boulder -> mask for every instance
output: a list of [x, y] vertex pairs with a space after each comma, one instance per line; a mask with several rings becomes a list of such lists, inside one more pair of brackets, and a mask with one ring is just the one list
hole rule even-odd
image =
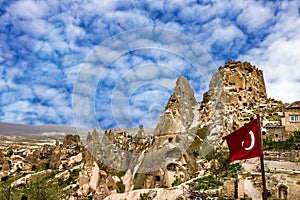
[[99, 174], [100, 170], [98, 164], [95, 162], [94, 161], [93, 167], [91, 173], [91, 175], [89, 184], [90, 188], [96, 191], [97, 188], [99, 184]]
[[2, 150], [0, 148], [0, 165], [2, 165], [3, 164], [5, 159], [4, 160], [4, 155]]
[[79, 174], [78, 179], [78, 183], [79, 187], [83, 186], [85, 184], [89, 183], [89, 177], [85, 171], [80, 171]]
[[10, 171], [10, 165], [8, 160], [4, 160], [2, 167], [2, 172]]
[[55, 174], [55, 178], [60, 178], [66, 181], [70, 176], [70, 174], [69, 170], [65, 170], [65, 171], [60, 173], [56, 175]]
[[66, 135], [63, 142], [63, 146], [68, 147], [75, 147], [80, 145], [81, 144], [80, 141], [80, 136], [78, 135]]
[[83, 198], [88, 196], [89, 192], [89, 184], [85, 184], [83, 185], [78, 189], [77, 193], [80, 198]]

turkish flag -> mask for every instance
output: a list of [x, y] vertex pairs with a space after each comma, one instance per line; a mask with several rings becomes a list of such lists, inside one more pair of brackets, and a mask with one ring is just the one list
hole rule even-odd
[[239, 160], [252, 158], [260, 156], [259, 133], [258, 119], [254, 119], [239, 129], [224, 137], [222, 139], [226, 139], [230, 152], [230, 156], [227, 162], [232, 162], [235, 160]]

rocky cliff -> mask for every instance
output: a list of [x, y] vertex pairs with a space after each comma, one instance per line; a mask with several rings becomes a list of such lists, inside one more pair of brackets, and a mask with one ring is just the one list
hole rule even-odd
[[[150, 198], [161, 199], [173, 199], [186, 197], [186, 191], [191, 191], [189, 199], [195, 199], [193, 195], [197, 185], [197, 178], [207, 178], [210, 173], [217, 173], [216, 169], [219, 160], [204, 156], [221, 142], [221, 137], [242, 126], [259, 112], [264, 127], [269, 124], [278, 125], [282, 116], [284, 116], [282, 102], [267, 98], [266, 89], [262, 71], [247, 62], [227, 61], [224, 66], [220, 67], [211, 79], [208, 90], [204, 94], [201, 102], [197, 103], [192, 89], [187, 78], [180, 76], [176, 82], [176, 86], [160, 118], [155, 131], [145, 133], [145, 129], [141, 125], [138, 131], [129, 130], [111, 130], [103, 131], [95, 130], [87, 135], [84, 146], [82, 146], [78, 135], [68, 135], [62, 140], [45, 144], [38, 142], [38, 145], [29, 145], [33, 141], [20, 141], [19, 145], [7, 148], [10, 142], [3, 142], [5, 148], [0, 147], [0, 177], [21, 175], [19, 179], [11, 185], [15, 186], [25, 184], [28, 177], [18, 173], [27, 174], [29, 170], [37, 176], [43, 168], [43, 173], [52, 172], [51, 183], [60, 183], [61, 190], [67, 194], [54, 194], [57, 196], [64, 195], [65, 199], [81, 199], [85, 198], [102, 199], [119, 199], [132, 198], [136, 199], [146, 195]], [[255, 177], [259, 170], [254, 158], [253, 163], [245, 162], [248, 172], [240, 174], [239, 183], [245, 180], [248, 185], [243, 184], [239, 189], [243, 198], [247, 197], [244, 193], [250, 197], [250, 192], [243, 190], [245, 186], [254, 188], [250, 180], [259, 180]], [[227, 174], [222, 188], [217, 188], [206, 190], [208, 196], [217, 194], [221, 196], [230, 197], [234, 195], [235, 180]], [[290, 176], [292, 171], [288, 171], [288, 176], [280, 174], [282, 170], [275, 171], [273, 161], [268, 173], [273, 184], [274, 194], [278, 192], [276, 188], [284, 183], [279, 180]], [[266, 152], [265, 159], [284, 158], [295, 163], [299, 160], [299, 152], [295, 151], [286, 153], [278, 152], [272, 153]], [[299, 180], [299, 172], [294, 172], [296, 168], [289, 163], [287, 169], [293, 170], [293, 180]], [[219, 151], [215, 156], [224, 156], [227, 151]], [[296, 182], [289, 186], [292, 190], [300, 185]], [[169, 197], [166, 193], [175, 191], [179, 192]], [[225, 168], [220, 168], [222, 177]], [[274, 170], [275, 177], [270, 173]], [[173, 189], [161, 189], [167, 187]]]
[[170, 98], [164, 111], [160, 118], [157, 126], [155, 130], [155, 135], [169, 135], [183, 133], [196, 134], [200, 129], [205, 128], [207, 129], [205, 140], [201, 148], [204, 155], [208, 152], [215, 143], [219, 142], [221, 137], [240, 127], [252, 117], [259, 112], [258, 108], [262, 108], [267, 109], [269, 105], [280, 107], [281, 102], [267, 98], [266, 88], [262, 71], [248, 62], [232, 61], [227, 61], [225, 65], [220, 67], [211, 79], [208, 91], [204, 93], [202, 101], [197, 103], [194, 96], [194, 92], [186, 78], [182, 76], [178, 78], [174, 92]]
[[176, 86], [172, 95], [169, 100], [163, 113], [160, 118], [157, 126], [155, 130], [155, 135], [165, 135], [177, 133], [184, 133], [191, 125], [194, 118], [194, 110], [197, 104], [194, 94], [194, 92], [189, 83], [188, 79], [180, 75], [176, 82]]
[[96, 144], [99, 153], [92, 153], [97, 157], [111, 167], [124, 171], [126, 171], [126, 175], [122, 178], [125, 185], [125, 191], [129, 191], [133, 189], [150, 188], [162, 187], [163, 186], [171, 187], [176, 178], [185, 181], [194, 176], [197, 168], [194, 155], [188, 150], [189, 144], [193, 141], [193, 137], [188, 133], [195, 119], [199, 118], [195, 113], [195, 109], [197, 112], [197, 102], [194, 96], [194, 92], [189, 83], [187, 78], [181, 76], [177, 79], [175, 89], [166, 106], [165, 110], [161, 116], [154, 132], [150, 136], [143, 133], [143, 127], [140, 125], [140, 130], [133, 134], [123, 132], [115, 133], [111, 131], [105, 131], [104, 136], [99, 144], [97, 144], [91, 141], [88, 148], [92, 150]]
[[202, 155], [206, 155], [216, 143], [221, 142], [222, 137], [239, 128], [249, 121], [251, 117], [255, 117], [255, 114], [260, 114], [262, 123], [265, 124], [270, 123], [280, 125], [280, 116], [271, 122], [269, 115], [278, 116], [278, 113], [282, 112], [283, 106], [283, 102], [267, 98], [266, 88], [263, 75], [263, 71], [252, 65], [248, 62], [232, 61], [227, 61], [224, 66], [221, 66], [212, 78], [210, 82], [208, 91], [204, 93], [202, 102], [198, 104], [199, 108], [199, 128], [207, 127], [208, 129], [205, 142], [202, 146]]
[[[224, 66], [220, 67], [211, 79], [208, 91], [204, 93], [202, 102], [197, 103], [192, 89], [187, 78], [180, 76], [177, 81], [175, 89], [166, 106], [155, 129], [154, 134], [151, 138], [138, 137], [131, 141], [137, 141], [134, 145], [129, 143], [129, 150], [131, 146], [143, 144], [144, 150], [134, 151], [139, 154], [136, 159], [131, 159], [124, 177], [125, 191], [127, 191], [144, 188], [171, 187], [176, 180], [187, 181], [194, 177], [196, 173], [200, 171], [201, 166], [196, 163], [197, 157], [204, 158], [216, 145], [222, 141], [221, 138], [236, 129], [242, 126], [258, 113], [260, 113], [263, 121], [271, 112], [280, 110], [281, 102], [267, 98], [266, 89], [262, 71], [248, 62], [228, 61]], [[124, 139], [125, 142], [120, 142], [127, 145], [129, 140]], [[140, 148], [132, 148], [136, 150]], [[118, 157], [124, 157], [124, 155]]]
[[[208, 91], [204, 93], [202, 102], [197, 103], [192, 89], [187, 78], [180, 76], [177, 81], [173, 94], [171, 95], [155, 129], [153, 137], [147, 143], [147, 138], [139, 138], [135, 145], [144, 144], [145, 149], [139, 151], [138, 159], [131, 159], [128, 169], [123, 181], [126, 184], [125, 191], [134, 190], [144, 188], [171, 187], [177, 178], [183, 181], [190, 180], [199, 170], [199, 165], [195, 162], [197, 153], [202, 158], [214, 148], [221, 140], [222, 136], [226, 135], [236, 129], [240, 127], [258, 112], [263, 112], [259, 108], [266, 109], [270, 108], [272, 109], [281, 103], [267, 98], [266, 89], [263, 76], [263, 72], [256, 67], [247, 62], [227, 61], [224, 66], [220, 67], [211, 79]], [[122, 144], [128, 144], [128, 142], [122, 142]], [[135, 146], [131, 144], [128, 146]]]
[[207, 133], [206, 140], [208, 144], [213, 144], [218, 141], [223, 136], [243, 125], [244, 122], [250, 119], [253, 114], [253, 108], [260, 106], [268, 101], [266, 92], [266, 88], [263, 76], [263, 72], [256, 67], [247, 62], [231, 61], [227, 61], [224, 66], [220, 67], [211, 79], [208, 91], [204, 93], [202, 101], [197, 103], [194, 96], [194, 92], [186, 78], [182, 76], [178, 78], [174, 92], [170, 98], [155, 130], [155, 135], [167, 135], [179, 133], [196, 133], [195, 127], [200, 128], [207, 127]]
[[263, 72], [254, 66], [247, 62], [231, 61], [226, 62], [224, 67], [220, 67], [217, 72], [212, 78], [209, 86], [209, 90], [203, 95], [203, 99], [200, 105], [200, 120], [201, 126], [206, 126], [212, 124], [213, 117], [216, 117], [223, 120], [223, 127], [225, 132], [229, 132], [237, 128], [241, 125], [239, 115], [240, 111], [247, 108], [253, 108], [267, 101], [267, 97], [265, 84], [263, 76]]

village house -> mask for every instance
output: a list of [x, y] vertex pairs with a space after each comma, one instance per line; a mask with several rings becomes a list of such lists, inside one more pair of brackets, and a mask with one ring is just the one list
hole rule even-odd
[[296, 101], [287, 106], [285, 110], [285, 132], [289, 135], [293, 133], [295, 131], [300, 131], [300, 101]]

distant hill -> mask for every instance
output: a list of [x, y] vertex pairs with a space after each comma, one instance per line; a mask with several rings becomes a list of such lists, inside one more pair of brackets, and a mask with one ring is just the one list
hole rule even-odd
[[86, 128], [70, 126], [58, 125], [38, 125], [38, 126], [22, 124], [18, 124], [6, 123], [0, 122], [0, 135], [18, 136], [27, 137], [52, 137], [59, 136], [67, 134], [79, 134], [88, 132], [91, 129]]

